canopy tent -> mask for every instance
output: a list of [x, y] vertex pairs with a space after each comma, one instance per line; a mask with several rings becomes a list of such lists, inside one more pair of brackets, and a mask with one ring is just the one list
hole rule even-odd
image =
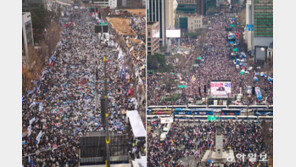
[[146, 131], [143, 125], [143, 123], [137, 110], [131, 110], [133, 111], [128, 111], [127, 110], [126, 115], [130, 122], [132, 129], [133, 134], [135, 138], [142, 137], [146, 137]]
[[146, 167], [147, 165], [147, 156], [142, 156], [138, 159], [135, 159], [135, 163], [136, 162], [140, 165], [138, 166]]

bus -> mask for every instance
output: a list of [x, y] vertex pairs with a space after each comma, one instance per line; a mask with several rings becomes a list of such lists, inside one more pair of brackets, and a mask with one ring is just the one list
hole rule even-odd
[[241, 110], [239, 109], [222, 109], [221, 112], [222, 115], [240, 115], [241, 114]]
[[153, 108], [149, 110], [148, 108], [149, 111], [149, 114], [156, 115], [171, 115], [172, 113], [172, 108]]
[[273, 109], [256, 109], [254, 110], [253, 111], [255, 116], [273, 116]]

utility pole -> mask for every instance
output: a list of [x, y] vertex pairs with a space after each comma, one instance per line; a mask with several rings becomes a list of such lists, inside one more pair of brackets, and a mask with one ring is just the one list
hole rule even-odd
[[107, 61], [106, 63], [106, 59], [104, 56], [103, 60], [104, 64], [104, 85], [103, 96], [101, 98], [101, 106], [102, 112], [101, 110], [102, 119], [106, 136], [105, 140], [106, 142], [106, 167], [110, 167], [110, 137], [109, 130], [108, 115], [109, 117], [108, 110], [108, 106], [107, 89], [107, 76], [106, 67]]

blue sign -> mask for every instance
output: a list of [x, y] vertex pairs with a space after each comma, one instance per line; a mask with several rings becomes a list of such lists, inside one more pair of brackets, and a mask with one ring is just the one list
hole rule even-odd
[[254, 26], [252, 25], [246, 25], [246, 26], [249, 32], [250, 31], [254, 31]]

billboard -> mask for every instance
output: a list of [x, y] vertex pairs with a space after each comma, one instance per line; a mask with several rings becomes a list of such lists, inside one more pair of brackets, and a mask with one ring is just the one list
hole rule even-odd
[[161, 122], [161, 124], [163, 124], [172, 123], [173, 121], [173, 117], [168, 117], [164, 118], [160, 118]]
[[181, 34], [181, 33], [180, 29], [177, 29], [173, 30], [166, 30], [166, 37], [169, 38], [180, 38]]
[[217, 98], [227, 98], [231, 97], [231, 82], [229, 81], [211, 81], [210, 86], [210, 92], [212, 97]]

